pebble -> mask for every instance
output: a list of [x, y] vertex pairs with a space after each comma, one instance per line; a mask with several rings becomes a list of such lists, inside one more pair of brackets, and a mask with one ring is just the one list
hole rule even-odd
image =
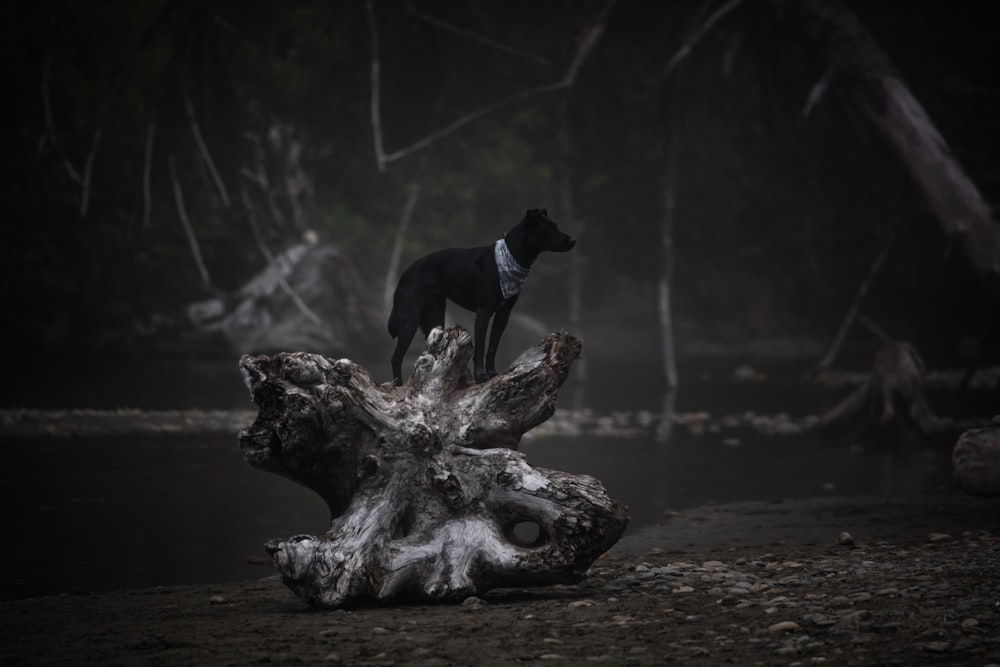
[[933, 641], [931, 642], [926, 642], [922, 648], [926, 651], [939, 653], [948, 651], [950, 647], [950, 643], [945, 641]]
[[851, 535], [851, 534], [845, 531], [846, 532], [841, 532], [838, 538], [838, 544], [845, 546], [851, 546], [855, 544], [854, 538]]
[[768, 630], [773, 633], [790, 632], [795, 631], [800, 629], [800, 625], [794, 621], [787, 620], [785, 621], [778, 622], [769, 626]]
[[220, 595], [214, 595], [209, 598], [209, 603], [214, 605], [226, 603], [226, 599]]

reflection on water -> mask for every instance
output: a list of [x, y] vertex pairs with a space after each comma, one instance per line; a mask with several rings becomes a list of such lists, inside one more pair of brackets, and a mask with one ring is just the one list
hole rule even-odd
[[[264, 542], [270, 538], [321, 532], [329, 525], [326, 507], [317, 495], [279, 476], [254, 470], [243, 461], [234, 436], [158, 436], [16, 441], [0, 441], [6, 463], [0, 471], [4, 549], [0, 550], [0, 599], [66, 592], [238, 580], [271, 575], [270, 565], [261, 566]], [[947, 482], [947, 463], [927, 455], [894, 461], [841, 448], [822, 448], [808, 442], [781, 439], [725, 444], [719, 439], [678, 436], [666, 449], [640, 438], [538, 438], [521, 445], [531, 465], [593, 475], [602, 481], [612, 496], [628, 504], [633, 518], [629, 530], [660, 520], [663, 512], [714, 502], [868, 493], [906, 494]]]
[[[97, 437], [73, 439], [0, 439], [4, 462], [0, 470], [0, 515], [5, 531], [0, 557], [0, 599], [52, 593], [247, 579], [272, 574], [263, 546], [268, 539], [324, 531], [330, 523], [324, 503], [312, 492], [278, 476], [253, 470], [243, 460], [234, 435]], [[521, 448], [532, 465], [591, 475], [601, 480], [612, 496], [628, 504], [633, 518], [629, 530], [660, 521], [664, 512], [714, 502], [860, 494], [904, 496], [950, 483], [947, 451], [914, 453], [896, 460], [802, 439], [758, 437], [737, 442], [719, 435], [693, 436], [675, 427], [672, 443], [662, 448], [643, 438], [526, 438]], [[185, 408], [218, 409], [251, 407], [234, 358], [226, 362], [161, 362], [27, 373], [23, 382], [10, 383], [0, 405], [42, 408]], [[682, 368], [685, 381], [678, 410], [710, 410], [715, 417], [745, 410], [800, 415], [822, 408], [822, 400], [793, 380], [799, 371], [791, 369], [782, 383], [773, 371], [765, 384], [733, 382], [730, 366]], [[620, 409], [658, 409], [660, 382], [647, 366], [591, 362], [588, 403], [597, 415]], [[368, 362], [370, 368], [388, 367], [386, 360]]]
[[322, 532], [328, 524], [327, 508], [315, 494], [284, 479], [251, 469], [243, 460], [234, 435], [187, 437], [161, 436], [15, 441], [1, 441], [7, 463], [0, 472], [0, 491], [5, 547], [0, 553], [0, 600], [15, 596], [253, 578], [271, 574], [271, 568], [251, 565], [246, 560], [266, 556], [262, 545], [267, 539], [305, 532]]

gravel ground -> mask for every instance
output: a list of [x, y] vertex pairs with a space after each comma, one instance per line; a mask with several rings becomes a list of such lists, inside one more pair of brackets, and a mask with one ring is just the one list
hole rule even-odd
[[249, 582], [211, 586], [181, 586], [85, 595], [66, 595], [0, 603], [0, 664], [239, 665], [274, 662], [367, 665], [577, 664], [792, 665], [1000, 665], [1000, 503], [947, 495], [901, 502], [872, 499], [835, 499], [720, 505], [665, 516], [665, 522], [632, 535], [595, 563], [589, 578], [579, 585], [493, 591], [460, 604], [357, 608], [323, 613], [305, 606], [272, 576]]

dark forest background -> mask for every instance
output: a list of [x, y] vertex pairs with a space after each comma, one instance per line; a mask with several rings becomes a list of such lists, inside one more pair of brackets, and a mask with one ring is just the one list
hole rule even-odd
[[[6, 350], [20, 360], [39, 352], [54, 358], [157, 355], [187, 304], [233, 291], [263, 269], [269, 258], [311, 234], [335, 245], [358, 278], [358, 296], [374, 323], [331, 355], [366, 348], [387, 358], [392, 345], [383, 328], [382, 294], [400, 221], [417, 186], [401, 264], [439, 247], [486, 244], [501, 235], [529, 208], [542, 207], [579, 241], [576, 258], [543, 258], [519, 308], [554, 329], [569, 325], [574, 289], [580, 296], [584, 339], [598, 353], [647, 356], [658, 369], [656, 287], [660, 273], [666, 121], [678, 123], [672, 310], [681, 358], [695, 341], [729, 343], [768, 338], [830, 341], [889, 235], [893, 244], [861, 308], [870, 326], [914, 343], [932, 366], [964, 364], [971, 345], [985, 362], [1000, 357], [999, 305], [948, 242], [906, 169], [883, 136], [850, 97], [832, 90], [805, 116], [806, 100], [826, 66], [812, 58], [808, 35], [776, 2], [746, 0], [713, 27], [687, 57], [675, 116], [665, 118], [663, 71], [705, 3], [620, 1], [610, 6], [603, 32], [568, 88], [526, 95], [379, 169], [372, 143], [372, 25], [363, 2], [167, 1], [161, 2], [19, 2], [0, 6], [4, 75], [0, 245]], [[390, 154], [479, 109], [560, 80], [585, 26], [608, 7], [602, 2], [379, 0], [372, 5], [377, 32], [384, 153]], [[990, 2], [845, 2], [889, 57], [991, 207], [1000, 201], [998, 45]], [[847, 343], [867, 351], [879, 343], [868, 327], [854, 326]], [[572, 187], [573, 216], [560, 207], [564, 176]]]

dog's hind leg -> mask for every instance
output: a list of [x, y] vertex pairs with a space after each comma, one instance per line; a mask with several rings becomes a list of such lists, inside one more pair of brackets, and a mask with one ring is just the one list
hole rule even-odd
[[446, 299], [442, 297], [440, 300], [430, 301], [426, 302], [422, 311], [420, 321], [420, 327], [425, 336], [435, 327], [444, 325], [445, 321], [446, 303]]
[[397, 344], [394, 352], [391, 358], [391, 362], [393, 377], [393, 382], [398, 386], [402, 386], [402, 362], [407, 351], [418, 328], [418, 323], [412, 320], [408, 320], [401, 323], [398, 329]]

